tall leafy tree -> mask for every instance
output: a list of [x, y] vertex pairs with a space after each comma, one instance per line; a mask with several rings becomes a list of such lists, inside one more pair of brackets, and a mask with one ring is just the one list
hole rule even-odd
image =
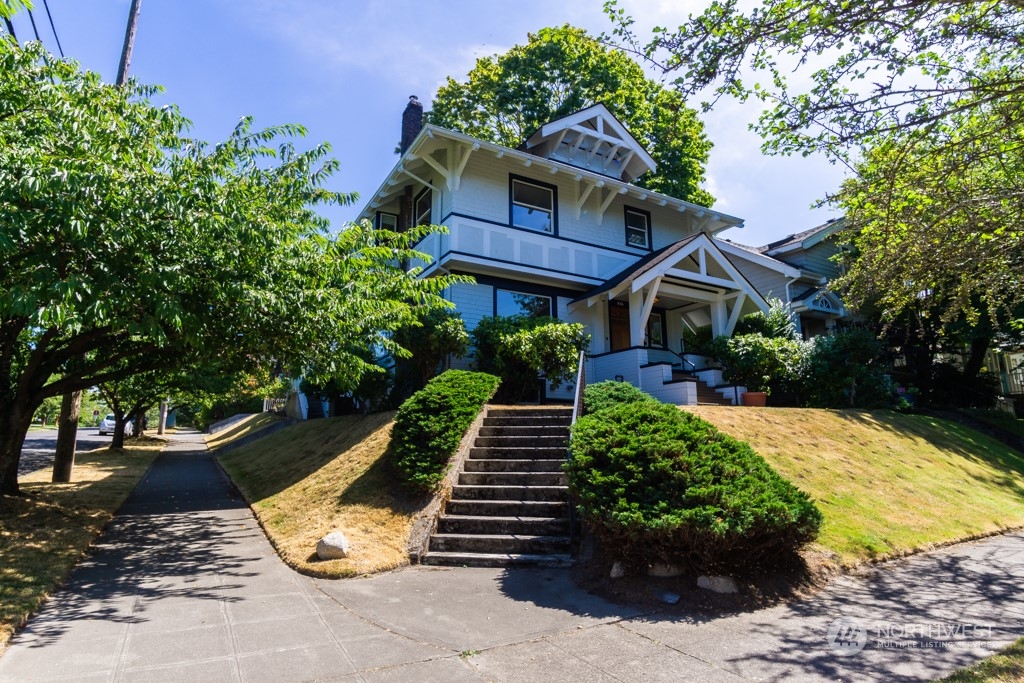
[[657, 172], [637, 178], [637, 184], [658, 192], [710, 207], [715, 199], [700, 186], [705, 177], [705, 165], [712, 146], [695, 111], [687, 107], [681, 94], [647, 78], [640, 66], [623, 52], [605, 45], [581, 29], [566, 25], [529, 34], [526, 45], [517, 45], [504, 54], [479, 59], [464, 82], [449, 77], [436, 93], [428, 119], [432, 123], [514, 148], [543, 124], [597, 103], [604, 103], [645, 147], [657, 163]]
[[47, 398], [164, 367], [175, 358], [216, 358], [228, 369], [244, 368], [274, 357], [297, 367], [316, 365], [324, 375], [358, 376], [366, 366], [361, 350], [392, 344], [389, 332], [413, 319], [419, 308], [445, 306], [439, 294], [450, 278], [419, 279], [394, 265], [417, 255], [411, 248], [430, 228], [395, 234], [356, 224], [333, 235], [317, 207], [352, 201], [352, 196], [329, 191], [323, 185], [337, 167], [325, 144], [300, 152], [289, 139], [305, 133], [299, 125], [256, 131], [245, 118], [226, 141], [213, 146], [185, 137], [187, 122], [174, 107], [155, 108], [146, 99], [155, 89], [136, 85], [116, 88], [31, 44], [23, 48], [0, 39], [0, 494], [18, 494], [17, 469], [22, 442], [36, 408]]
[[684, 94], [711, 91], [707, 110], [722, 96], [760, 99], [767, 107], [756, 126], [767, 153], [821, 153], [852, 168], [856, 176], [832, 199], [847, 212], [848, 233], [857, 246], [847, 276], [837, 283], [853, 306], [875, 306], [889, 322], [905, 314], [937, 316], [944, 325], [959, 320], [976, 323], [983, 314], [996, 324], [1024, 299], [1022, 280], [1021, 210], [1023, 206], [1021, 142], [1024, 131], [1024, 3], [1017, 0], [770, 0], [753, 6], [734, 0], [717, 0], [675, 30], [657, 29], [648, 41], [633, 34], [632, 19], [610, 2], [605, 6], [626, 46], [677, 77], [676, 86]]

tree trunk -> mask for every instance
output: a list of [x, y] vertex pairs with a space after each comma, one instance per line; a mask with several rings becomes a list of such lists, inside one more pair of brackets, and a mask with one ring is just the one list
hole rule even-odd
[[123, 449], [124, 447], [125, 432], [126, 418], [123, 412], [115, 411], [115, 426], [110, 447], [110, 449]]
[[168, 401], [161, 401], [159, 408], [159, 421], [157, 435], [164, 435], [168, 413]]
[[977, 336], [971, 339], [970, 346], [970, 352], [964, 366], [964, 379], [969, 382], [977, 378], [984, 364], [985, 357], [990, 345], [991, 338], [987, 336]]
[[27, 410], [19, 406], [23, 405], [17, 399], [9, 401], [0, 401], [0, 423], [3, 427], [0, 431], [0, 495], [20, 495], [20, 490], [18, 482], [18, 468], [20, 461], [21, 452], [25, 437], [31, 424], [33, 410]]
[[82, 391], [80, 390], [64, 395], [62, 402], [56, 450], [52, 476], [52, 483], [65, 483], [70, 482], [74, 463], [78, 425], [81, 407]]

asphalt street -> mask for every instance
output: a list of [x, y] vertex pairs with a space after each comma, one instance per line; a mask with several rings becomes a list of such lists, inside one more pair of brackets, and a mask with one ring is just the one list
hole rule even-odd
[[[41, 430], [30, 430], [24, 442], [21, 460], [19, 464], [19, 476], [36, 470], [52, 466], [56, 448], [57, 428]], [[81, 452], [93, 449], [110, 444], [112, 436], [98, 436], [98, 429], [94, 427], [79, 428], [77, 436], [76, 451]]]

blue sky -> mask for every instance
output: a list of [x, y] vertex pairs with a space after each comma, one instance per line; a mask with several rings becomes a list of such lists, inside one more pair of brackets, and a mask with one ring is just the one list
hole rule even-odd
[[[255, 115], [257, 127], [296, 122], [309, 128], [308, 143], [329, 142], [342, 167], [329, 184], [333, 190], [359, 193], [364, 199], [329, 215], [334, 222], [353, 219], [397, 160], [393, 152], [398, 140], [401, 114], [409, 95], [417, 95], [427, 106], [445, 76], [464, 77], [478, 57], [503, 52], [540, 27], [571, 23], [597, 34], [611, 29], [601, 10], [602, 0], [518, 0], [510, 3], [485, 0], [200, 0], [144, 0], [130, 74], [143, 82], [166, 87], [158, 102], [174, 102], [194, 124], [194, 136], [213, 141], [225, 138], [242, 115]], [[746, 227], [724, 236], [750, 244], [761, 244], [819, 224], [836, 214], [828, 209], [810, 210], [810, 204], [838, 186], [843, 173], [820, 158], [767, 158], [760, 153], [760, 140], [746, 128], [759, 112], [757, 106], [727, 102], [702, 117], [715, 147], [711, 153], [708, 188], [718, 199], [715, 208], [746, 220]], [[48, 0], [64, 53], [113, 82], [116, 72], [130, 0]], [[619, 3], [636, 18], [642, 33], [654, 25], [676, 25], [701, 7], [702, 1], [628, 0]], [[57, 52], [41, 0], [35, 0], [35, 19], [45, 45]], [[23, 13], [14, 19], [19, 40], [33, 38], [28, 17]]]

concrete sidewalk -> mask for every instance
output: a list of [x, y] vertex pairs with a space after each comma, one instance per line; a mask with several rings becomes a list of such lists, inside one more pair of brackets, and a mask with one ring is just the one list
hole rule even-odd
[[367, 579], [336, 581], [316, 580], [293, 573], [276, 556], [253, 517], [207, 452], [198, 434], [178, 434], [175, 443], [162, 454], [73, 577], [22, 630], [0, 660], [0, 681], [446, 681], [558, 681], [929, 680], [985, 656], [1023, 633], [1024, 534], [1013, 534], [892, 563], [866, 577], [843, 577], [811, 600], [723, 618], [694, 618], [680, 612], [642, 614], [609, 603], [575, 588], [565, 570], [521, 570], [412, 568]]

